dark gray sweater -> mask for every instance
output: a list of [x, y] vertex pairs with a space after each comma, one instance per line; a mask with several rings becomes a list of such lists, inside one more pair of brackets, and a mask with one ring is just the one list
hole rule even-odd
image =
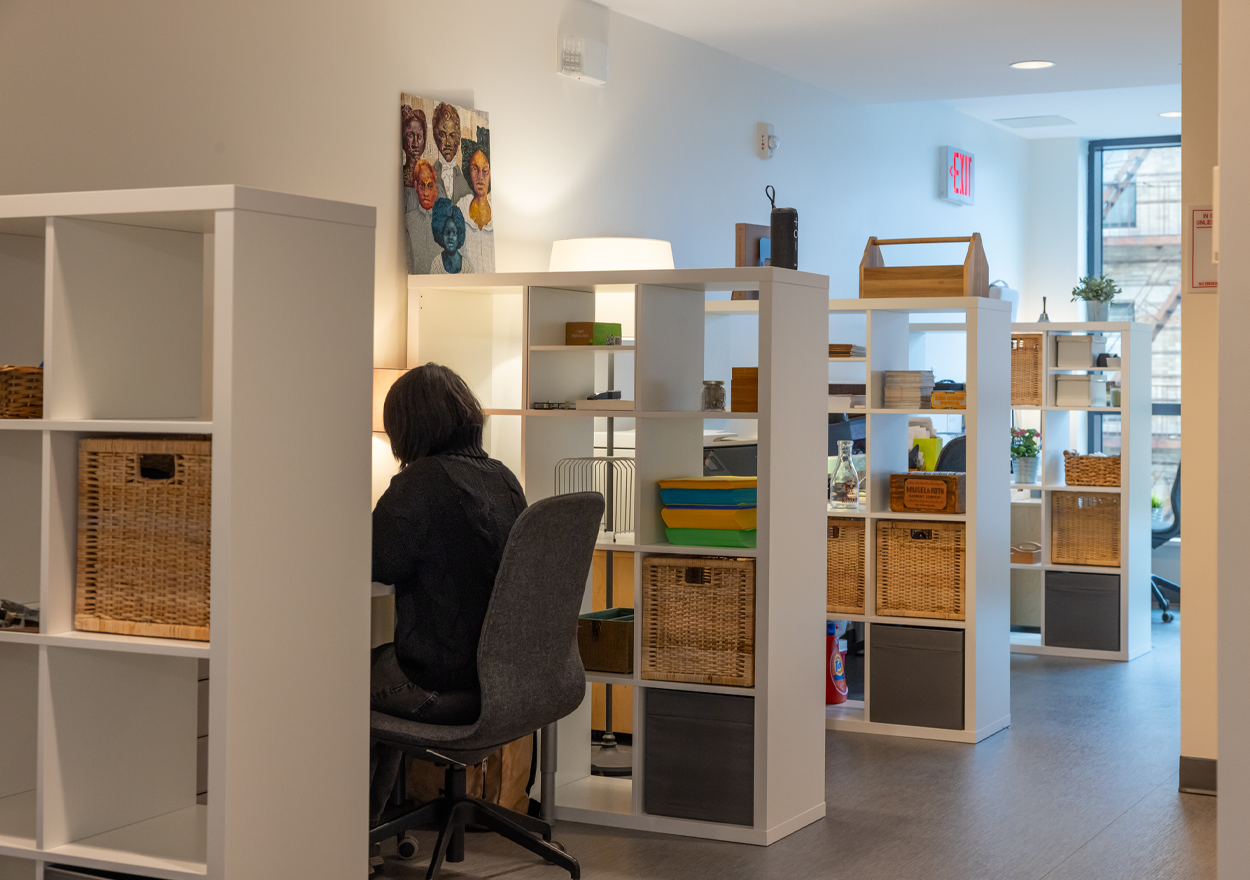
[[479, 451], [437, 454], [416, 460], [394, 477], [373, 513], [373, 581], [396, 586], [396, 656], [407, 678], [428, 691], [444, 691], [477, 688], [476, 652], [484, 619], [505, 544], [514, 521], [526, 506], [525, 493], [508, 467]]

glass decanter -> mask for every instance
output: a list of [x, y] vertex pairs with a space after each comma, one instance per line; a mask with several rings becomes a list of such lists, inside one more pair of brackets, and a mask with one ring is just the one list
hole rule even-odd
[[840, 440], [838, 444], [838, 459], [830, 478], [829, 505], [832, 509], [855, 510], [859, 509], [859, 477], [852, 460], [852, 441]]

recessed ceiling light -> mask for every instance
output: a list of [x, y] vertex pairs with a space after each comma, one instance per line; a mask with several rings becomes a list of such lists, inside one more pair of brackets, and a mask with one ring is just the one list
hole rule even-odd
[[1016, 69], [1039, 69], [1052, 67], [1056, 64], [1051, 61], [1035, 60], [1030, 61], [1022, 61], [1013, 63], [1009, 66]]
[[1160, 113], [1159, 116], [1167, 118], [1178, 118], [1182, 117], [1182, 111], [1169, 111]]

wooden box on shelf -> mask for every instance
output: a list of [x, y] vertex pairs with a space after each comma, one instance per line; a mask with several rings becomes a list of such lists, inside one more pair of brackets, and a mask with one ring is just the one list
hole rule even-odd
[[0, 367], [0, 419], [38, 419], [42, 417], [43, 403], [43, 367], [32, 367], [8, 365]]
[[1043, 405], [1042, 394], [1042, 334], [1013, 334], [1011, 338], [1011, 405], [1016, 406], [1039, 406]]
[[959, 514], [966, 512], [966, 474], [961, 472], [915, 471], [915, 472], [890, 474], [890, 509], [894, 512]]
[[78, 542], [75, 628], [84, 631], [209, 641], [209, 590], [211, 495], [211, 440], [198, 438], [93, 437], [80, 440], [78, 479]]
[[828, 517], [827, 525], [827, 613], [865, 614], [865, 558], [866, 526], [864, 520], [839, 517]]
[[759, 371], [758, 367], [733, 367], [731, 378], [731, 412], [758, 412], [758, 387]]
[[1023, 542], [1011, 548], [1010, 561], [1014, 564], [1023, 564], [1033, 565], [1041, 563], [1041, 545], [1036, 542]]
[[1083, 455], [1065, 449], [1063, 453], [1065, 473], [1065, 484], [1072, 486], [1102, 486], [1117, 487], [1121, 485], [1121, 456]]
[[618, 608], [584, 614], [579, 618], [577, 634], [578, 646], [584, 668], [589, 671], [629, 674], [633, 672], [634, 612], [632, 608]]
[[753, 687], [755, 682], [755, 559], [652, 556], [643, 560], [641, 623], [641, 675], [642, 679], [731, 686]]
[[1118, 567], [1120, 563], [1120, 495], [1108, 493], [1057, 492], [1051, 493], [1051, 561], [1056, 564]]
[[966, 560], [965, 522], [877, 520], [876, 528], [876, 614], [886, 616], [965, 620], [966, 610], [965, 588]]
[[[969, 237], [886, 239], [869, 238], [860, 267], [860, 298], [911, 297], [988, 297], [988, 266], [979, 232]], [[931, 266], [886, 266], [880, 249], [882, 245], [927, 244], [934, 243], [969, 243], [964, 263], [957, 265]]]

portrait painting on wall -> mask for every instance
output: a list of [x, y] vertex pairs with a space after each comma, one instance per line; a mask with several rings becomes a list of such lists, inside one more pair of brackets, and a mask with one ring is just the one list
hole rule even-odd
[[402, 188], [408, 274], [455, 274], [488, 273], [496, 271], [491, 203], [489, 114], [401, 93]]

